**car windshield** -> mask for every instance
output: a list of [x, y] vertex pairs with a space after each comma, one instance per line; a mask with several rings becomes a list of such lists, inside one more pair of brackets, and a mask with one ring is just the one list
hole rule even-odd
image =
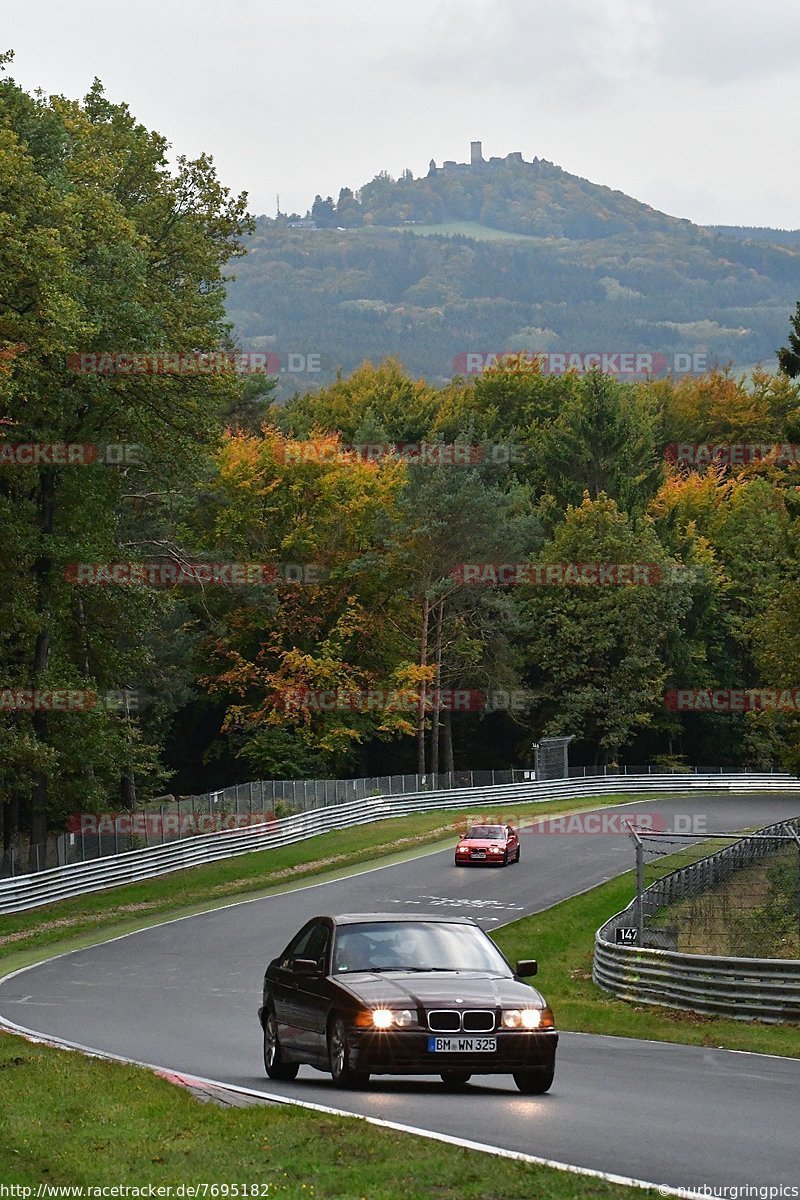
[[476, 825], [469, 828], [465, 836], [469, 839], [504, 839], [505, 835], [505, 831], [502, 826], [490, 825]]
[[333, 958], [333, 974], [372, 970], [385, 971], [480, 971], [508, 977], [512, 974], [508, 965], [490, 939], [476, 926], [443, 922], [408, 921], [370, 922], [342, 926], [337, 930]]

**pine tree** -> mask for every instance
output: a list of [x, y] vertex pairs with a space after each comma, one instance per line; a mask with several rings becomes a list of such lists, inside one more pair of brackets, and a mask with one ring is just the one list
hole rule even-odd
[[793, 379], [800, 376], [800, 301], [798, 301], [795, 314], [789, 321], [793, 331], [789, 333], [788, 346], [778, 350], [778, 361], [781, 372]]

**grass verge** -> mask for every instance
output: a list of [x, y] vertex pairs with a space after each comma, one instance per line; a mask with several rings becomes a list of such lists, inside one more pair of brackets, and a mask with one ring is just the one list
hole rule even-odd
[[[30, 1186], [43, 1182], [66, 1185], [228, 1183], [269, 1184], [269, 1195], [305, 1196], [307, 1200], [424, 1198], [539, 1197], [543, 1200], [600, 1200], [657, 1194], [449, 1146], [370, 1126], [364, 1122], [280, 1106], [226, 1109], [200, 1104], [193, 1096], [146, 1071], [46, 1047], [3, 1033], [0, 1039], [0, 1180]], [[72, 946], [194, 910], [335, 874], [382, 855], [409, 856], [439, 839], [451, 838], [466, 819], [465, 813], [440, 812], [387, 821], [69, 901], [0, 919], [0, 972]], [[757, 1025], [620, 1002], [592, 985], [591, 966], [594, 929], [630, 900], [634, 879], [631, 872], [586, 893], [500, 929], [494, 936], [510, 959], [536, 954], [542, 965], [542, 986], [554, 1006], [560, 1028], [800, 1057], [800, 1026]], [[574, 811], [632, 800], [628, 797], [612, 796], [517, 807], [516, 814]], [[545, 1098], [524, 1101], [534, 1108], [550, 1101]]]
[[558, 1027], [568, 1030], [733, 1049], [800, 1058], [800, 1023], [776, 1025], [758, 1022], [746, 1022], [649, 1005], [633, 1005], [617, 999], [594, 985], [591, 975], [595, 929], [628, 904], [635, 890], [635, 873], [629, 872], [580, 895], [498, 929], [492, 935], [511, 962], [534, 955], [540, 962], [541, 975], [538, 982], [555, 1011]]
[[[443, 810], [382, 821], [327, 833], [287, 846], [257, 852], [56, 903], [20, 913], [0, 915], [0, 976], [44, 957], [50, 952], [76, 948], [167, 919], [220, 906], [227, 900], [255, 897], [311, 882], [320, 882], [346, 874], [352, 867], [381, 859], [383, 864], [424, 852], [436, 843], [454, 839], [467, 822], [468, 811]], [[513, 817], [543, 816], [557, 812], [576, 812], [613, 804], [634, 802], [651, 798], [611, 795], [600, 797], [514, 805]], [[503, 809], [491, 809], [501, 821]]]
[[[303, 1197], [307, 1200], [489, 1200], [531, 1200], [618, 1200], [659, 1195], [656, 1190], [643, 1191], [523, 1162], [514, 1161], [373, 1126], [359, 1119], [334, 1117], [281, 1105], [228, 1109], [198, 1102], [192, 1095], [145, 1070], [44, 1047], [4, 1033], [0, 1038], [0, 1181], [34, 1188], [42, 1183], [66, 1186], [224, 1184], [258, 1186], [257, 1197]], [[532, 1114], [550, 1101], [526, 1097]]]

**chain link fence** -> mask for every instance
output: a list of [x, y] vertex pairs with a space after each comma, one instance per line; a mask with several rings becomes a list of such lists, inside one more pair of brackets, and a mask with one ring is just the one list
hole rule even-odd
[[[291, 815], [378, 796], [399, 796], [427, 791], [516, 784], [537, 780], [536, 768], [510, 768], [498, 770], [474, 770], [422, 775], [405, 774], [348, 779], [248, 781], [211, 792], [190, 796], [165, 795], [131, 811], [96, 813], [75, 813], [66, 821], [66, 829], [50, 833], [46, 855], [34, 847], [33, 863], [25, 837], [14, 838], [0, 855], [0, 879], [150, 847], [220, 830], [243, 828]], [[686, 774], [748, 774], [715, 767], [664, 767], [660, 765], [567, 767], [565, 745], [548, 747], [546, 767], [540, 756], [540, 779]], [[552, 739], [565, 744], [571, 739]]]
[[529, 767], [500, 770], [475, 770], [422, 775], [399, 775], [348, 779], [251, 781], [195, 796], [164, 795], [130, 811], [72, 814], [66, 821], [66, 830], [50, 833], [46, 856], [35, 847], [32, 865], [27, 839], [17, 836], [0, 857], [0, 878], [9, 878], [134, 850], [143, 849], [199, 835], [263, 824], [300, 813], [382, 796], [397, 796], [435, 790], [490, 787], [535, 780], [535, 771]]
[[[631, 907], [634, 919], [627, 928], [630, 944], [688, 954], [768, 958], [800, 958], [800, 820], [773, 825], [743, 839], [741, 833], [706, 835], [699, 844], [697, 834], [656, 833], [636, 829], [632, 835], [636, 845], [637, 895]], [[721, 846], [709, 855], [709, 845]]]

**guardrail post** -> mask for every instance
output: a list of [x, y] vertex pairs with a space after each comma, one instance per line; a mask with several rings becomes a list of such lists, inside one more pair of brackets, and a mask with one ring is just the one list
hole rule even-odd
[[644, 882], [644, 867], [643, 844], [637, 835], [636, 852], [636, 875], [637, 897], [637, 928], [638, 932], [637, 939], [639, 947], [644, 945], [644, 917], [643, 904]]
[[644, 913], [643, 909], [644, 875], [643, 841], [631, 821], [625, 820], [624, 824], [628, 827], [629, 833], [635, 843], [636, 861], [636, 907], [637, 929], [637, 943], [641, 948], [644, 944]]
[[798, 876], [797, 883], [798, 933], [800, 936], [800, 837], [794, 827], [787, 822], [784, 827], [788, 833], [792, 836], [797, 844], [798, 850]]

